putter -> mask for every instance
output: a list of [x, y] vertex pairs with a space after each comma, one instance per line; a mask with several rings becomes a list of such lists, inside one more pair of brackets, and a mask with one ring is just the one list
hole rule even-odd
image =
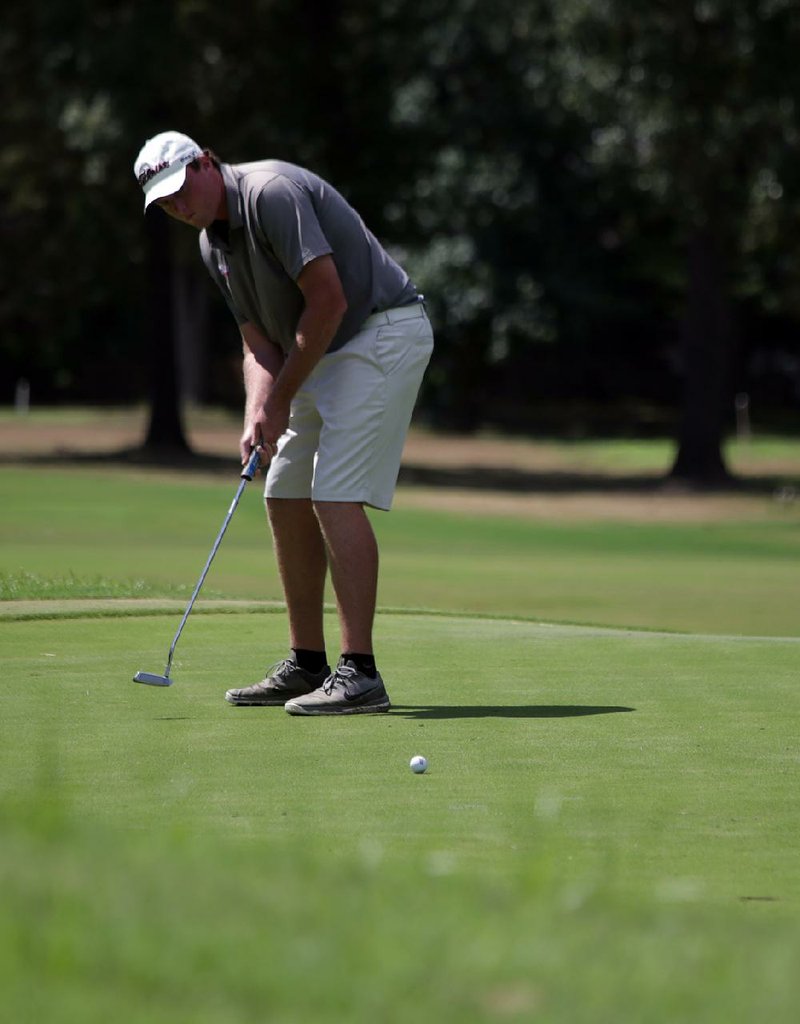
[[132, 677], [134, 682], [163, 687], [173, 685], [170, 673], [174, 652], [182, 631], [203, 583], [247, 482], [252, 480], [260, 464], [260, 448], [253, 448], [248, 462], [241, 472], [241, 481], [206, 563], [189, 601], [169, 650], [167, 664], [163, 675], [139, 671]]

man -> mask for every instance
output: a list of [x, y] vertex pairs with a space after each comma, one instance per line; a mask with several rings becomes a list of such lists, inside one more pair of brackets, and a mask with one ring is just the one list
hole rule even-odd
[[[181, 132], [167, 131], [145, 142], [133, 169], [145, 193], [145, 210], [154, 202], [172, 217], [199, 229], [201, 258], [223, 294], [240, 328], [244, 354], [245, 413], [240, 455], [245, 462], [256, 446], [270, 459], [264, 496], [287, 607], [291, 654], [252, 686], [227, 691], [226, 700], [235, 705], [284, 706], [291, 715], [384, 713], [391, 705], [374, 657], [372, 632], [378, 579], [378, 546], [364, 506], [390, 509], [405, 436], [434, 340], [422, 299], [402, 268], [387, 254], [357, 214], [331, 185], [306, 169], [274, 160], [228, 166]], [[341, 636], [341, 656], [334, 672], [329, 668], [323, 626], [323, 595], [328, 568], [336, 600]]]

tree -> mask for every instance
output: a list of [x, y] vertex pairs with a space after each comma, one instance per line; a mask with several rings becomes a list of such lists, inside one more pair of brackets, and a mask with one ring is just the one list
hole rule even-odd
[[[729, 368], [743, 300], [753, 326], [783, 314], [790, 334], [800, 313], [800, 264], [785, 218], [800, 218], [800, 172], [797, 164], [798, 18], [788, 0], [427, 0], [251, 0], [244, 19], [208, 0], [44, 0], [33, 7], [8, 0], [0, 29], [6, 142], [0, 160], [6, 284], [0, 299], [0, 357], [7, 390], [18, 375], [32, 378], [35, 398], [134, 400], [156, 382], [149, 443], [181, 446], [166, 259], [178, 262], [181, 279], [212, 294], [189, 233], [175, 232], [174, 247], [154, 249], [130, 168], [139, 145], [154, 132], [179, 127], [233, 162], [271, 155], [306, 164], [330, 178], [409, 268], [427, 295], [437, 324], [437, 350], [423, 393], [426, 407], [440, 423], [470, 429], [486, 423], [532, 427], [541, 397], [607, 402], [643, 395], [674, 401], [674, 375], [660, 350], [680, 334], [686, 393], [674, 474], [701, 482], [725, 477], [720, 441], [732, 399]], [[232, 324], [224, 346], [237, 345]], [[154, 269], [161, 287], [146, 285]]]
[[158, 210], [154, 210], [144, 218], [147, 239], [147, 328], [150, 365], [150, 414], [144, 448], [152, 452], [182, 453], [190, 451], [186, 440], [181, 409], [176, 342], [174, 328], [174, 275], [171, 245], [171, 227], [167, 217]]
[[721, 449], [727, 412], [734, 405], [729, 368], [735, 341], [733, 307], [745, 276], [744, 244], [754, 221], [764, 214], [764, 202], [753, 186], [760, 176], [774, 177], [794, 114], [799, 82], [796, 59], [800, 22], [788, 0], [733, 0], [724, 4], [715, 0], [610, 0], [592, 5], [576, 0], [559, 4], [557, 18], [567, 102], [595, 122], [591, 160], [606, 167], [618, 182], [627, 167], [638, 186], [667, 212], [672, 238], [685, 252], [683, 330], [684, 410], [672, 476], [696, 484], [717, 483], [728, 477]]
[[417, 61], [396, 88], [389, 115], [415, 141], [416, 167], [394, 200], [395, 221], [407, 237], [408, 262], [430, 294], [437, 327], [437, 355], [429, 377], [436, 419], [459, 429], [475, 429], [494, 418], [505, 405], [503, 371], [524, 349], [570, 349], [581, 329], [575, 296], [597, 293], [596, 268], [579, 256], [597, 249], [599, 208], [590, 168], [574, 163], [588, 130], [580, 114], [566, 113], [553, 77], [552, 29], [546, 0], [521, 3], [510, 0], [434, 0], [416, 14]]
[[[169, 249], [156, 252], [154, 233], [148, 239], [132, 172], [134, 149], [154, 117], [153, 98], [171, 95], [172, 82], [182, 80], [175, 66], [180, 53], [171, 27], [176, 4], [151, 2], [41, 3], [34, 9], [13, 0], [6, 5], [0, 37], [10, 142], [0, 163], [0, 183], [6, 198], [3, 208], [4, 248], [17, 256], [9, 265], [9, 273], [20, 278], [6, 294], [0, 313], [9, 330], [5, 353], [14, 370], [34, 380], [34, 397], [109, 401], [135, 397], [148, 378], [147, 337], [159, 361], [153, 363], [154, 404], [146, 443], [152, 447], [186, 448], [174, 394], [165, 393], [175, 380], [171, 312], [167, 290], [170, 276]], [[149, 301], [137, 268], [143, 268], [147, 255], [158, 260], [160, 285]], [[150, 85], [142, 87], [142, 68], [146, 68]], [[156, 315], [152, 298], [163, 302]]]

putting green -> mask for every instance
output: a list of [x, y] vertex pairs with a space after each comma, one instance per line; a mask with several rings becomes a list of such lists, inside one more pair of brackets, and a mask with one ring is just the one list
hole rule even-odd
[[[189, 620], [176, 652], [172, 687], [165, 691], [131, 684], [134, 671], [162, 672], [177, 617], [97, 618], [3, 623], [5, 689], [25, 699], [9, 702], [3, 719], [2, 784], [13, 791], [49, 769], [80, 811], [127, 826], [163, 827], [178, 820], [199, 830], [296, 836], [321, 844], [373, 842], [424, 851], [436, 845], [489, 871], [502, 866], [504, 849], [535, 849], [543, 830], [569, 840], [572, 857], [588, 864], [599, 858], [631, 886], [646, 888], [689, 877], [703, 900], [765, 894], [782, 898], [780, 878], [800, 879], [789, 838], [787, 772], [795, 766], [793, 728], [783, 709], [791, 705], [800, 641], [688, 636], [546, 625], [511, 620], [385, 613], [378, 616], [379, 661], [395, 706], [389, 715], [298, 722], [278, 709], [230, 708], [222, 699], [226, 688], [257, 679], [266, 663], [284, 655], [284, 619], [278, 608], [257, 613], [201, 614]], [[432, 767], [424, 778], [412, 778], [407, 763], [414, 753], [425, 753]]]
[[[380, 613], [376, 624], [380, 664], [395, 706], [389, 715], [296, 720], [279, 709], [233, 708], [222, 700], [225, 688], [257, 678], [265, 663], [286, 653], [281, 609], [200, 608], [183, 633], [168, 690], [134, 685], [135, 670], [161, 672], [178, 617], [172, 610], [127, 618], [113, 601], [83, 617], [1, 621], [4, 714], [0, 720], [0, 812], [6, 824], [0, 873], [11, 899], [0, 937], [0, 980], [18, 1020], [31, 1005], [48, 1021], [102, 1020], [125, 998], [129, 1021], [246, 1021], [270, 1006], [279, 1021], [393, 1020], [475, 1021], [509, 1019], [588, 1020], [753, 1020], [767, 1005], [771, 1021], [792, 1021], [798, 992], [791, 960], [798, 941], [797, 744], [791, 708], [796, 688], [797, 640], [644, 633], [463, 616]], [[418, 752], [430, 759], [426, 775], [412, 775], [407, 761]], [[704, 1014], [711, 984], [720, 1017]], [[747, 980], [750, 969], [759, 971], [759, 989]], [[270, 967], [253, 973], [252, 955]]]

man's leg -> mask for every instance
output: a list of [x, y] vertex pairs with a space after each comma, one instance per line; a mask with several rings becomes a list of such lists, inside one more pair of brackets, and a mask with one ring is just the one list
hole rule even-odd
[[422, 308], [390, 311], [366, 322], [363, 329], [343, 347], [322, 359], [304, 387], [313, 399], [321, 424], [311, 487], [313, 505], [324, 538], [339, 615], [343, 656], [331, 675], [317, 691], [286, 701], [285, 710], [292, 715], [378, 713], [390, 710], [389, 696], [374, 660], [372, 633], [376, 604], [378, 568], [377, 542], [364, 506], [390, 509], [405, 437], [419, 385], [432, 348], [431, 328]]
[[273, 666], [261, 681], [245, 688], [227, 690], [226, 699], [231, 704], [249, 706], [283, 706], [288, 700], [313, 692], [321, 686], [330, 672], [326, 657], [323, 624], [323, 599], [327, 562], [325, 546], [317, 519], [310, 501], [305, 499], [268, 499], [268, 510], [278, 565], [288, 609], [290, 645], [296, 653]]
[[327, 561], [325, 545], [311, 501], [307, 499], [286, 499], [268, 498], [267, 507], [279, 572], [287, 605], [291, 648], [324, 652], [323, 604]]
[[336, 598], [341, 632], [341, 652], [373, 653], [372, 631], [376, 605], [378, 570], [378, 548], [372, 526], [362, 505], [355, 503], [319, 501], [314, 503], [314, 510], [319, 521], [327, 549], [333, 587]]
[[313, 715], [373, 713], [387, 712], [390, 708], [390, 701], [381, 676], [372, 657], [372, 631], [376, 602], [378, 563], [378, 548], [371, 524], [361, 503], [317, 501], [314, 505], [326, 544], [340, 622], [343, 655], [331, 676], [314, 692], [287, 700], [285, 710], [291, 715]]

